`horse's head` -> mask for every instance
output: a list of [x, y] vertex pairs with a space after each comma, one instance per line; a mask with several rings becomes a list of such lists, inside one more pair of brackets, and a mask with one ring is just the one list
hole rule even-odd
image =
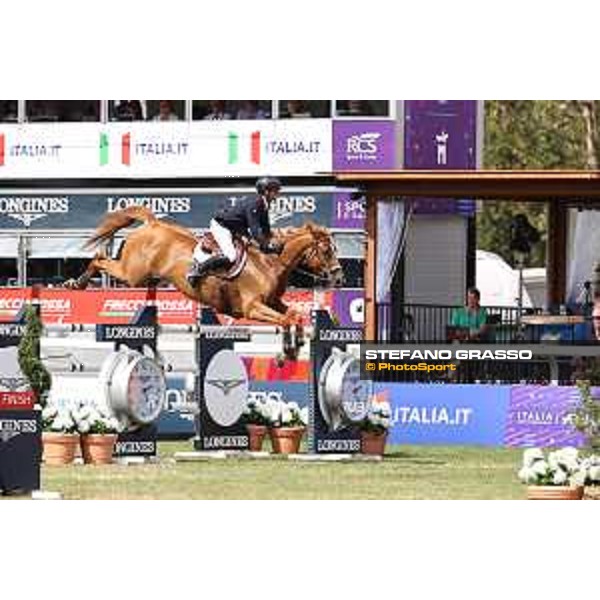
[[341, 287], [344, 282], [343, 271], [341, 266], [337, 257], [337, 250], [331, 234], [327, 228], [309, 222], [305, 226], [298, 229], [297, 232], [307, 232], [312, 236], [313, 242], [309, 248], [304, 252], [299, 266], [319, 278], [323, 280], [326, 284], [337, 287]]

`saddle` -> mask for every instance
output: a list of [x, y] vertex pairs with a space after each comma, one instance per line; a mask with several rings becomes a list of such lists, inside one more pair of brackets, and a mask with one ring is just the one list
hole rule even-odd
[[[219, 270], [213, 274], [228, 280], [236, 278], [244, 268], [247, 260], [247, 242], [235, 236], [233, 241], [236, 252], [236, 258], [232, 266], [225, 272]], [[199, 246], [203, 253], [207, 255], [207, 258], [211, 257], [224, 256], [219, 246], [211, 232], [207, 231], [201, 235], [198, 242]]]

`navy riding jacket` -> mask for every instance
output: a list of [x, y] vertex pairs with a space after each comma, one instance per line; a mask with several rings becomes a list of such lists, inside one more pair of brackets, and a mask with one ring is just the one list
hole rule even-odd
[[234, 233], [250, 237], [257, 240], [261, 246], [268, 244], [271, 236], [271, 230], [268, 209], [264, 200], [258, 196], [243, 199], [235, 204], [237, 205], [227, 207], [220, 210], [214, 216], [215, 220]]

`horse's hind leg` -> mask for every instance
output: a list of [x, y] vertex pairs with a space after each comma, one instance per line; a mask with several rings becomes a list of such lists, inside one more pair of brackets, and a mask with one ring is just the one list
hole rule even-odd
[[138, 277], [131, 281], [123, 266], [122, 260], [114, 260], [106, 257], [105, 253], [99, 252], [90, 262], [85, 272], [79, 278], [65, 282], [64, 286], [70, 289], [85, 289], [92, 277], [100, 272], [104, 272], [113, 277], [131, 285], [136, 285], [143, 281], [144, 276]]
[[89, 263], [85, 271], [77, 279], [70, 279], [64, 282], [63, 287], [70, 289], [85, 289], [89, 283], [92, 277], [96, 275], [100, 270], [97, 263], [98, 260], [105, 257], [105, 255], [101, 250], [92, 259]]

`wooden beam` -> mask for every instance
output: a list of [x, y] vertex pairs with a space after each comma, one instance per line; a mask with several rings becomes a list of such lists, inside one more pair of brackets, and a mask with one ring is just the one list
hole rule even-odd
[[335, 173], [337, 184], [359, 187], [370, 197], [401, 196], [413, 196], [451, 198], [474, 198], [488, 200], [504, 199], [538, 201], [553, 199], [559, 199], [567, 203], [577, 201], [581, 203], [600, 201], [600, 172], [594, 171], [408, 171], [356, 172]]
[[566, 275], [567, 222], [567, 211], [565, 207], [549, 202], [548, 211], [547, 265], [547, 301], [550, 307], [565, 303]]
[[364, 301], [365, 323], [365, 331], [364, 329], [365, 340], [372, 341], [377, 340], [377, 315], [376, 292], [376, 279], [377, 257], [376, 253], [377, 235], [377, 201], [373, 199], [367, 203], [366, 222], [366, 242], [364, 272], [365, 292]]

